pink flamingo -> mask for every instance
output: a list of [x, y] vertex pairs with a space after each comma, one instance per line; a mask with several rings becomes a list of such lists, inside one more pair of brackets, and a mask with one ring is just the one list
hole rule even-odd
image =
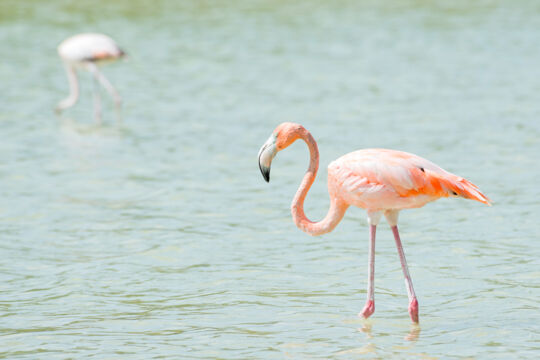
[[431, 162], [418, 156], [400, 151], [381, 149], [365, 149], [349, 153], [330, 163], [328, 167], [328, 187], [330, 198], [330, 208], [324, 219], [318, 222], [310, 221], [304, 213], [304, 200], [316, 176], [319, 163], [319, 154], [317, 145], [311, 134], [301, 125], [293, 123], [281, 123], [259, 151], [259, 166], [265, 180], [269, 182], [271, 162], [278, 152], [286, 148], [299, 138], [306, 142], [310, 152], [310, 160], [309, 167], [292, 202], [291, 209], [293, 220], [298, 228], [311, 235], [320, 235], [332, 231], [343, 217], [348, 207], [353, 205], [367, 210], [370, 234], [367, 299], [366, 304], [360, 315], [367, 319], [374, 311], [374, 272], [375, 238], [376, 228], [383, 213], [391, 227], [395, 240], [406, 284], [409, 302], [408, 311], [413, 322], [418, 323], [418, 303], [411, 280], [397, 226], [399, 210], [420, 207], [441, 197], [461, 197], [478, 201], [490, 205], [490, 201], [475, 185], [463, 178], [450, 173]]
[[72, 106], [77, 102], [79, 95], [79, 90], [76, 69], [81, 69], [89, 71], [94, 76], [94, 108], [95, 118], [97, 123], [101, 123], [101, 102], [99, 92], [97, 88], [97, 83], [101, 84], [108, 92], [113, 99], [118, 110], [121, 104], [121, 99], [117, 91], [99, 70], [98, 65], [117, 60], [124, 56], [125, 54], [110, 37], [102, 34], [94, 33], [83, 33], [71, 37], [63, 41], [58, 47], [58, 53], [64, 64], [67, 74], [70, 90], [70, 95], [59, 103], [56, 108], [57, 114]]

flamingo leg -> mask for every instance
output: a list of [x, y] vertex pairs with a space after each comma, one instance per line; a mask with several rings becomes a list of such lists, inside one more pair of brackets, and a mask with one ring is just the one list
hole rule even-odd
[[369, 253], [368, 276], [367, 299], [364, 307], [361, 314], [366, 319], [373, 314], [375, 310], [374, 297], [374, 271], [375, 249], [376, 225], [370, 224], [370, 238]]
[[114, 87], [98, 68], [95, 64], [91, 63], [91, 70], [94, 74], [99, 82], [105, 89], [113, 99], [114, 100], [114, 104], [118, 109], [122, 103], [122, 99]]
[[98, 85], [98, 80], [94, 76], [94, 82], [93, 80], [94, 86], [93, 85], [94, 106], [94, 114], [96, 123], [99, 125], [101, 124], [102, 116], [101, 98]]
[[418, 303], [409, 272], [403, 248], [400, 238], [398, 230], [397, 225], [391, 227], [395, 240], [405, 280], [408, 296], [409, 302], [409, 306], [408, 310], [412, 321], [415, 323], [419, 323], [419, 318], [418, 314], [419, 310]]

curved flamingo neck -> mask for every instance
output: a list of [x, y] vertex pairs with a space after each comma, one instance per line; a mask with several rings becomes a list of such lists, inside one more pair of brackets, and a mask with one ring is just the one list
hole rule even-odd
[[79, 94], [79, 90], [77, 77], [75, 69], [71, 64], [64, 63], [69, 84], [70, 91], [69, 96], [60, 102], [57, 107], [58, 112], [68, 108], [72, 106], [77, 102]]
[[297, 137], [305, 141], [310, 151], [310, 161], [308, 169], [293, 199], [291, 206], [291, 211], [294, 222], [298, 228], [311, 235], [315, 236], [330, 232], [334, 229], [343, 217], [348, 206], [343, 202], [339, 201], [336, 197], [331, 196], [330, 200], [331, 204], [327, 214], [324, 219], [318, 222], [314, 222], [308, 219], [304, 212], [304, 201], [307, 194], [316, 177], [319, 164], [319, 152], [316, 142], [310, 133], [302, 127], [297, 133]]

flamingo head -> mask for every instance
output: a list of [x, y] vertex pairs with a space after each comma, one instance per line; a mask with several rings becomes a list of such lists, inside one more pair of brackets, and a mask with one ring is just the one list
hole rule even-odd
[[279, 125], [264, 144], [259, 151], [258, 157], [259, 161], [259, 167], [264, 179], [269, 183], [270, 175], [271, 163], [276, 154], [290, 145], [301, 136], [301, 132], [307, 132], [301, 125], [293, 123], [287, 123], [287, 122]]

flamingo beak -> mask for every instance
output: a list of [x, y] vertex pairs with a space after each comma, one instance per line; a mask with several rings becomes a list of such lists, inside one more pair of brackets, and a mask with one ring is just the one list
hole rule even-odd
[[276, 142], [276, 135], [272, 134], [259, 151], [258, 157], [260, 170], [266, 182], [269, 182], [270, 178], [270, 172], [272, 159], [274, 158], [277, 153]]

